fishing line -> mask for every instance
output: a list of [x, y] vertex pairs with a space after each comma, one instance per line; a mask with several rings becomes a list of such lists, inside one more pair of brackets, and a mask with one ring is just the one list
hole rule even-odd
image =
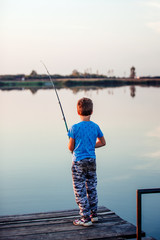
[[62, 106], [59, 96], [57, 92], [57, 90], [54, 83], [48, 70], [45, 64], [41, 61], [41, 62], [45, 68], [46, 70], [52, 85], [54, 90], [55, 90], [55, 91], [58, 101], [62, 114], [65, 125], [67, 131], [68, 133], [68, 128], [66, 120]]

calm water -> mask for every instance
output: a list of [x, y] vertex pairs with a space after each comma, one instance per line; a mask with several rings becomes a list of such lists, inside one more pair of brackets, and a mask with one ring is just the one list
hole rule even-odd
[[[0, 157], [1, 161], [0, 176], [0, 214], [4, 215], [51, 211], [76, 208], [72, 187], [71, 170], [71, 155], [67, 149], [68, 139], [65, 127], [57, 101], [53, 90], [39, 90], [35, 95], [29, 90], [18, 91], [14, 90], [12, 91], [0, 91]], [[121, 88], [95, 90], [74, 92], [66, 89], [60, 90], [59, 93], [69, 127], [80, 120], [76, 112], [76, 103], [78, 99], [84, 96], [92, 98], [94, 105], [94, 112], [91, 120], [98, 123], [104, 133], [107, 143], [107, 147], [96, 150], [97, 156], [98, 189], [99, 199], [99, 205], [103, 205], [114, 211], [126, 220], [136, 224], [136, 189], [141, 188], [149, 188], [160, 187], [160, 88], [146, 88], [136, 87], [136, 97], [130, 97], [130, 87], [123, 87]], [[143, 230], [149, 235], [160, 239], [160, 194], [153, 194], [143, 196], [143, 206], [142, 210], [143, 214]]]

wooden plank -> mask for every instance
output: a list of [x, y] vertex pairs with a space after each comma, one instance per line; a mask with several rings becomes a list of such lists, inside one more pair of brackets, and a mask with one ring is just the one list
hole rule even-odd
[[[3, 223], [3, 220], [0, 224], [0, 228], [5, 225], [14, 224], [28, 223], [32, 223], [36, 222], [35, 223], [47, 221], [59, 221], [57, 220], [63, 221], [61, 220], [65, 221], [65, 219], [71, 219], [81, 217], [78, 215], [71, 215], [73, 216], [57, 217], [52, 217], [46, 218], [48, 217], [44, 218], [34, 219], [23, 220], [22, 218], [22, 220], [18, 219], [20, 220], [4, 221]], [[114, 215], [114, 212], [110, 212], [112, 211], [108, 212], [98, 213], [99, 217], [102, 215], [105, 217], [105, 216]]]
[[[58, 224], [62, 223], [73, 222], [73, 219], [75, 219], [75, 216], [67, 216], [69, 217], [55, 218], [43, 219], [39, 220], [23, 221], [16, 221], [1, 223], [0, 225], [0, 229], [4, 229], [17, 227], [30, 226], [38, 226], [52, 224]], [[103, 213], [102, 217], [99, 213], [98, 215], [99, 219], [98, 225], [99, 224], [106, 221], [111, 221], [109, 222], [116, 220], [114, 219], [118, 219], [119, 220], [120, 218], [112, 212], [105, 212], [105, 216]], [[79, 217], [78, 215], [77, 217]]]
[[[11, 221], [15, 221], [32, 220], [44, 219], [53, 218], [61, 217], [74, 216], [78, 216], [79, 214], [79, 210], [77, 209], [71, 209], [73, 210], [56, 211], [52, 212], [38, 213], [32, 214], [14, 215], [4, 216], [0, 216], [0, 223], [2, 223]], [[103, 207], [98, 207], [98, 213], [105, 212], [109, 212], [111, 211], [107, 208], [102, 206]]]
[[26, 236], [22, 236], [14, 237], [16, 236], [5, 238], [7, 239], [3, 238], [3, 240], [74, 240], [72, 239], [81, 240], [97, 240], [95, 239], [99, 240], [105, 239], [108, 240], [126, 240], [126, 238], [118, 237], [105, 237], [101, 236], [101, 234], [97, 237], [96, 238], [93, 236], [94, 237], [90, 237], [87, 235], [82, 237], [82, 236], [78, 234], [80, 233], [76, 233], [71, 236], [69, 236], [64, 233], [64, 235], [62, 236], [58, 236], [54, 234], [49, 234], [36, 236], [34, 235]]
[[98, 223], [89, 228], [85, 228], [82, 226], [75, 226], [70, 222], [60, 224], [56, 224], [52, 225], [52, 224], [38, 226], [34, 226], [13, 228], [12, 227], [6, 230], [7, 229], [2, 229], [1, 232], [1, 236], [5, 237], [18, 236], [42, 235], [51, 233], [49, 234], [60, 236], [62, 235], [62, 239], [63, 237], [63, 233], [67, 234], [72, 236], [75, 232], [81, 232], [81, 235], [84, 236], [87, 234], [91, 235], [96, 236], [96, 239], [99, 235], [99, 232], [103, 231], [103, 235], [112, 237], [115, 236], [120, 236], [118, 237], [129, 235], [135, 236], [136, 230], [134, 226], [128, 223], [123, 220], [120, 221], [119, 218], [117, 220], [111, 221]]
[[[1, 227], [1, 233], [3, 229], [5, 232], [7, 229], [8, 233], [10, 231], [16, 231], [17, 229], [22, 232], [27, 229], [29, 229], [30, 233], [33, 227], [33, 230], [35, 226], [35, 228], [39, 227], [40, 231], [45, 231], [45, 228], [49, 227], [47, 226], [52, 226], [57, 232], [57, 229], [61, 230], [67, 228], [68, 231], [74, 229], [82, 229], [85, 227], [81, 226], [74, 226], [72, 223], [73, 219], [68, 219], [66, 220], [62, 219], [62, 220], [57, 222], [53, 221], [47, 221], [36, 223], [27, 223], [7, 225]], [[94, 224], [95, 227], [108, 225], [112, 225], [121, 223], [125, 223], [127, 222], [115, 215], [114, 216], [107, 218], [99, 219], [98, 223]]]
[[122, 224], [118, 224], [118, 223], [114, 225], [105, 225], [105, 224], [97, 226], [94, 225], [93, 227], [87, 228], [76, 226], [78, 227], [74, 226], [73, 227], [72, 229], [68, 229], [69, 225], [65, 226], [60, 226], [55, 229], [55, 227], [53, 230], [53, 226], [48, 226], [48, 227], [44, 229], [42, 228], [40, 229], [36, 227], [32, 227], [32, 229], [28, 229], [28, 230], [24, 228], [22, 233], [18, 228], [16, 233], [16, 231], [14, 231], [8, 232], [7, 235], [2, 233], [1, 235], [2, 239], [12, 239], [13, 235], [15, 240], [19, 238], [17, 237], [21, 237], [21, 239], [32, 239], [75, 239], [73, 238], [80, 239], [97, 239], [101, 238], [122, 237], [127, 236], [135, 237], [135, 227], [133, 227], [129, 224], [128, 223]]
[[36, 240], [65, 239], [91, 239], [106, 239], [121, 240], [127, 238], [131, 238], [136, 237], [136, 227], [121, 218], [113, 212], [107, 208], [103, 207], [99, 207], [98, 211], [98, 215], [99, 219], [98, 223], [94, 223], [92, 226], [87, 228], [82, 226], [73, 226], [73, 220], [80, 215], [78, 215], [79, 211], [75, 209], [67, 211], [32, 214], [19, 215], [9, 216], [0, 217], [0, 239], [7, 240], [18, 240], [23, 239], [32, 240]]
[[[151, 237], [142, 237], [141, 240], [157, 240]], [[131, 238], [133, 239], [129, 239], [132, 240], [137, 240], [137, 238]]]

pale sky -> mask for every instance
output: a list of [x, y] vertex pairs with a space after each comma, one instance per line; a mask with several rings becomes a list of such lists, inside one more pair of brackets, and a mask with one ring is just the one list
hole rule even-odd
[[46, 73], [44, 68], [40, 61], [43, 60], [51, 74], [62, 74], [64, 75], [71, 74], [74, 68], [83, 73], [87, 70], [93, 73], [100, 72], [98, 73], [107, 75], [109, 70], [113, 70], [115, 76], [128, 76], [131, 66], [136, 66], [137, 76], [155, 76], [160, 75], [160, 0], [0, 0], [0, 54], [1, 58], [0, 65], [0, 74], [30, 74], [33, 69], [40, 73]]

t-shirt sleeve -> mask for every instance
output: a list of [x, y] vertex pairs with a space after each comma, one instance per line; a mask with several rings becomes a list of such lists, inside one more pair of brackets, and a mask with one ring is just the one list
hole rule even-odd
[[69, 129], [68, 133], [69, 139], [70, 137], [74, 139], [75, 137], [74, 131], [74, 127], [73, 126]]
[[103, 133], [98, 125], [98, 133], [97, 137], [99, 138], [103, 137]]

